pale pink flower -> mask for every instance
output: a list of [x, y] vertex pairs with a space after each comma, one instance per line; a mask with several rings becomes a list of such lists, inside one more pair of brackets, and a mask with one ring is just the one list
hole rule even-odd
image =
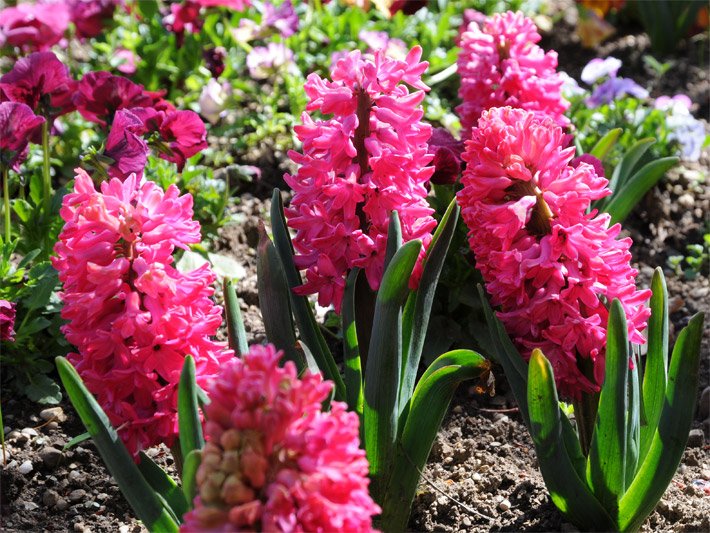
[[[382, 279], [389, 218], [392, 211], [399, 212], [404, 242], [419, 238], [423, 244], [420, 260], [431, 239], [431, 231], [436, 224], [426, 198], [426, 185], [435, 169], [427, 166], [434, 156], [428, 153], [428, 142], [432, 127], [422, 122], [423, 111], [420, 105], [428, 88], [420, 79], [428, 64], [420, 61], [422, 48], [414, 47], [403, 61], [390, 58], [380, 51], [371, 59], [363, 58], [359, 51], [353, 51], [334, 65], [331, 82], [311, 73], [304, 87], [309, 98], [307, 111], [333, 117], [313, 120], [307, 112], [302, 115], [303, 124], [294, 129], [303, 146], [303, 153], [289, 152], [291, 159], [300, 166], [296, 175], [286, 175], [285, 179], [295, 193], [286, 212], [289, 226], [295, 230], [296, 265], [306, 271], [306, 283], [295, 290], [300, 294], [318, 293], [320, 306], [333, 305], [339, 312], [347, 272], [355, 266], [364, 269], [371, 289], [377, 290]], [[421, 260], [409, 284], [415, 287], [421, 272]], [[418, 90], [411, 93], [405, 84]]]
[[482, 112], [493, 107], [509, 106], [529, 110], [540, 116], [550, 116], [558, 125], [565, 126], [570, 122], [563, 114], [569, 105], [561, 95], [562, 78], [556, 73], [557, 55], [554, 51], [546, 52], [536, 44], [541, 38], [533, 22], [522, 14], [509, 12], [488, 17], [481, 25], [470, 23], [461, 37], [461, 50], [457, 62], [461, 83], [459, 94], [462, 104], [455, 108], [461, 119], [463, 138], [468, 138]]
[[[650, 312], [644, 305], [650, 294], [649, 290], [637, 291], [634, 283], [637, 272], [629, 265], [631, 238], [618, 239], [620, 224], [609, 227], [609, 214], [587, 213], [592, 201], [610, 195], [606, 179], [597, 175], [592, 165], [579, 160], [572, 166], [574, 147], [566, 148], [564, 131], [549, 118], [540, 119], [532, 112], [506, 107], [485, 111], [467, 144], [463, 158], [468, 164], [461, 181], [464, 187], [457, 195], [464, 220], [470, 229], [469, 241], [493, 304], [501, 307], [498, 315], [525, 357], [529, 357], [534, 348], [540, 348], [552, 363], [559, 389], [564, 396], [576, 398], [583, 392], [597, 391], [603, 380], [608, 306], [614, 298], [620, 299], [627, 317], [630, 342], [645, 343], [642, 333]], [[578, 358], [591, 359], [595, 374], [590, 381], [578, 368]]]
[[368, 464], [364, 450], [359, 447], [358, 415], [347, 411], [343, 402], [332, 402], [329, 412], [322, 411], [322, 403], [331, 395], [332, 383], [323, 381], [320, 374], [307, 373], [299, 378], [294, 364], [290, 361], [279, 367], [282, 352], [268, 346], [254, 346], [240, 359], [235, 357], [223, 366], [218, 377], [210, 383], [207, 393], [211, 401], [206, 407], [206, 443], [196, 478], [198, 490], [193, 510], [185, 515], [181, 530], [186, 532], [279, 531], [372, 531], [371, 518], [381, 511], [368, 494]]
[[192, 219], [192, 196], [181, 196], [174, 185], [164, 192], [155, 184], [130, 175], [123, 182], [117, 179], [103, 182], [99, 193], [86, 172], [78, 168], [73, 192], [65, 196], [60, 213], [66, 223], [55, 247], [56, 257], [51, 258], [64, 287], [60, 296], [64, 304], [61, 317], [69, 322], [62, 328], [67, 340], [79, 349], [68, 357], [115, 426], [131, 453], [162, 442], [169, 446], [177, 434], [176, 395], [180, 372], [186, 355], [195, 357], [198, 384], [204, 387], [232, 353], [211, 339], [221, 324], [221, 309], [210, 300], [215, 276], [206, 265], [192, 272], [181, 273], [172, 266], [174, 250], [200, 241], [200, 224]]

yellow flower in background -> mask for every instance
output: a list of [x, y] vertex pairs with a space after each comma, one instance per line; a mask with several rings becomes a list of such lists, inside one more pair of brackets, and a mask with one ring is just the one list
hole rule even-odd
[[603, 19], [610, 10], [619, 10], [625, 5], [625, 0], [578, 0], [578, 4], [590, 11], [593, 11], [599, 18]]
[[[615, 28], [608, 22], [598, 15], [596, 10], [582, 7], [579, 14], [579, 19], [577, 24], [576, 33], [580, 40], [582, 45], [587, 48], [593, 48], [615, 33]], [[610, 2], [595, 2], [593, 3], [611, 3]]]

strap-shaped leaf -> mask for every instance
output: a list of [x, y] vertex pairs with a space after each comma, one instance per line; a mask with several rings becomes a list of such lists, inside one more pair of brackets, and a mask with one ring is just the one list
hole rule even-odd
[[88, 432], [89, 432], [105, 464], [137, 516], [150, 531], [178, 532], [178, 524], [142, 475], [106, 415], [83, 383], [73, 366], [63, 356], [55, 359], [60, 377], [67, 393]]
[[193, 507], [193, 501], [196, 495], [196, 477], [197, 471], [201, 462], [202, 454], [202, 450], [193, 450], [184, 458], [182, 477], [182, 488], [184, 496], [190, 509]]
[[625, 482], [627, 445], [627, 430], [626, 417], [628, 405], [628, 385], [629, 361], [626, 318], [621, 303], [615, 299], [611, 305], [608, 322], [605, 370], [605, 377], [600, 396], [596, 423], [591, 443], [587, 466], [587, 480], [594, 494], [615, 520], [618, 512], [618, 500], [624, 493], [626, 486]]
[[651, 513], [662, 496], [676, 471], [683, 454], [692, 422], [698, 385], [700, 350], [704, 315], [700, 313], [692, 318], [687, 326], [681, 332], [673, 349], [664, 403], [658, 425], [649, 449], [634, 479], [619, 504], [619, 531], [637, 531], [647, 516]]
[[530, 419], [530, 430], [536, 450], [540, 467], [545, 483], [553, 501], [566, 518], [584, 530], [608, 531], [615, 529], [615, 523], [604, 508], [589, 489], [574, 464], [575, 458], [571, 458], [567, 452], [561, 414], [551, 364], [537, 348], [532, 353], [529, 366], [527, 399]]
[[610, 224], [618, 223], [623, 221], [633, 209], [647, 191], [651, 189], [662, 176], [680, 160], [676, 157], [667, 157], [652, 161], [645, 165], [639, 170], [623, 185], [619, 191], [614, 194], [609, 202], [604, 206], [604, 210], [611, 215], [611, 219]]
[[181, 518], [189, 509], [188, 503], [182, 490], [173, 479], [148, 456], [142, 450], [139, 454], [139, 460], [138, 467], [141, 472], [148, 483], [165, 501], [170, 507], [174, 515]]
[[401, 327], [400, 312], [408, 292], [408, 283], [421, 247], [420, 240], [412, 240], [405, 244], [397, 251], [383, 277], [377, 296], [369, 354], [365, 371], [364, 400], [365, 447], [370, 465], [371, 489], [375, 501], [380, 501], [385, 487], [384, 479], [390, 475], [393, 447], [397, 431], [397, 419], [398, 415], [397, 402], [401, 370]]
[[606, 133], [595, 145], [589, 153], [601, 161], [603, 161], [611, 149], [616, 143], [623, 130], [620, 128], [615, 128]]
[[294, 263], [294, 251], [284, 216], [283, 205], [279, 189], [275, 188], [272, 195], [272, 201], [270, 213], [275, 248], [281, 260], [290, 291], [289, 296], [301, 339], [309, 348], [326, 379], [333, 381], [335, 385], [335, 399], [339, 401], [345, 401], [345, 386], [334, 359], [319, 328], [308, 300], [305, 296], [299, 296], [293, 293], [294, 288], [302, 285], [302, 279]]
[[651, 281], [652, 296], [650, 302], [651, 315], [648, 322], [648, 329], [647, 350], [642, 389], [643, 422], [640, 432], [640, 450], [639, 454], [641, 462], [645, 458], [656, 430], [665, 398], [667, 378], [669, 338], [669, 327], [668, 294], [665, 279], [661, 269], [657, 268]]
[[204, 440], [201, 421], [198, 409], [197, 387], [195, 379], [195, 365], [193, 357], [189, 355], [185, 357], [178, 388], [178, 412], [179, 436], [181, 456], [184, 458], [193, 450], [200, 449], [204, 446]]
[[283, 350], [286, 359], [294, 362], [300, 373], [305, 367], [305, 362], [296, 348], [296, 340], [291, 311], [289, 293], [291, 292], [288, 286], [282, 262], [274, 246], [262, 226], [260, 230], [260, 239], [257, 252], [257, 285], [259, 297], [259, 302], [267, 337], [278, 349]]
[[396, 252], [402, 245], [402, 232], [401, 223], [397, 211], [392, 211], [390, 215], [387, 237], [386, 250], [384, 266], [385, 271]]
[[640, 358], [637, 354], [632, 352], [631, 356], [634, 365], [628, 369], [628, 411], [626, 417], [626, 432], [627, 438], [625, 483], [624, 492], [634, 478], [639, 463], [640, 445], [640, 417], [641, 409], [639, 377], [640, 363]]
[[477, 353], [469, 350], [458, 350], [440, 356], [420, 379], [409, 403], [409, 413], [400, 439], [397, 444], [392, 473], [382, 503], [383, 512], [381, 522], [388, 531], [404, 531], [410, 511], [413, 498], [423, 469], [454, 392], [461, 381], [478, 377], [484, 372], [490, 369], [490, 363]]
[[529, 421], [527, 399], [527, 379], [528, 371], [526, 362], [513, 344], [499, 319], [494, 314], [483, 289], [479, 284], [478, 289], [487, 325], [487, 329], [492, 338], [492, 342], [496, 349], [495, 359], [503, 368], [518, 404], [524, 423], [529, 426]]
[[225, 305], [226, 322], [228, 332], [229, 346], [238, 356], [243, 355], [248, 352], [248, 345], [246, 333], [239, 305], [239, 302], [234, 284], [231, 279], [225, 278], [223, 285], [223, 290]]
[[341, 308], [342, 316], [342, 326], [344, 357], [344, 377], [347, 403], [350, 410], [355, 412], [362, 417], [364, 400], [363, 391], [362, 372], [355, 314], [355, 290], [357, 279], [361, 272], [359, 268], [354, 268], [348, 275]]
[[460, 209], [456, 201], [452, 200], [436, 230], [426, 254], [422, 274], [419, 285], [414, 297], [413, 308], [407, 305], [403, 317], [403, 367], [401, 388], [399, 401], [400, 409], [405, 406], [412, 394], [428, 327], [431, 310], [439, 278], [456, 226]]
[[[608, 187], [615, 194], [627, 182], [637, 164], [646, 152], [655, 142], [655, 138], [645, 138], [637, 141], [626, 153], [615, 169], [609, 182]], [[606, 198], [605, 205], [611, 199]]]

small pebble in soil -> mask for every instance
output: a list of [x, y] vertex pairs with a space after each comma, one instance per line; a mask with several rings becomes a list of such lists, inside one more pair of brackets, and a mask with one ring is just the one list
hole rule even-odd
[[59, 498], [55, 506], [58, 511], [63, 511], [67, 509], [68, 505], [68, 501], [62, 498]]
[[701, 471], [701, 475], [702, 479], [706, 480], [710, 480], [710, 469], [704, 469]]
[[688, 438], [687, 445], [690, 448], [695, 448], [702, 447], [704, 442], [704, 433], [702, 429], [694, 429], [691, 430]]
[[498, 503], [498, 507], [500, 510], [504, 512], [510, 510], [511, 506], [511, 502], [507, 499], [504, 498], [503, 500]]
[[74, 489], [69, 495], [69, 500], [72, 502], [77, 502], [83, 499], [86, 495], [86, 491], [82, 489]]
[[477, 473], [477, 472], [472, 475], [472, 480], [475, 482], [479, 482], [483, 479], [481, 475], [481, 474]]
[[57, 420], [61, 422], [66, 421], [66, 416], [63, 411], [62, 407], [56, 406], [58, 407], [53, 407], [42, 410], [39, 414], [40, 418], [45, 421], [52, 421]]
[[59, 495], [56, 491], [52, 490], [48, 490], [44, 492], [42, 497], [42, 501], [45, 506], [51, 508], [57, 505], [57, 504], [60, 499]]
[[38, 432], [33, 428], [29, 427], [21, 429], [21, 433], [23, 434], [29, 438], [36, 437], [38, 436]]
[[25, 475], [30, 473], [33, 469], [33, 465], [31, 461], [27, 460], [20, 465], [18, 469], [19, 473]]

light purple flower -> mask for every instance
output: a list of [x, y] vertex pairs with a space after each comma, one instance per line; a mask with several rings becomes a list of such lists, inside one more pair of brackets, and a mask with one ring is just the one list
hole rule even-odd
[[597, 107], [601, 105], [610, 103], [615, 100], [620, 98], [625, 95], [629, 95], [640, 99], [648, 97], [648, 92], [632, 80], [627, 78], [621, 78], [611, 77], [595, 88], [591, 96], [586, 102], [590, 107]]
[[654, 108], [670, 112], [665, 123], [671, 131], [668, 137], [669, 140], [675, 140], [680, 144], [681, 158], [686, 161], [698, 161], [704, 144], [707, 137], [704, 124], [693, 117], [690, 111], [692, 102], [688, 96], [679, 94], [672, 97], [662, 96], [656, 99], [654, 103]]
[[358, 35], [359, 39], [368, 46], [369, 52], [375, 53], [381, 50], [389, 57], [396, 59], [404, 59], [409, 51], [405, 43], [399, 39], [391, 38], [386, 32], [380, 31], [375, 31], [361, 30]]
[[262, 29], [271, 28], [277, 30], [282, 37], [286, 38], [292, 35], [298, 30], [299, 24], [299, 20], [297, 15], [290, 0], [285, 0], [279, 7], [275, 7], [270, 1], [264, 2], [262, 22], [261, 23]]
[[248, 53], [246, 62], [251, 76], [255, 80], [266, 79], [270, 77], [283, 69], [289, 70], [293, 68], [293, 64], [294, 56], [292, 51], [282, 43], [275, 43], [271, 42], [265, 47], [255, 47]]
[[212, 124], [216, 124], [219, 120], [226, 107], [226, 103], [232, 92], [232, 87], [228, 82], [220, 83], [214, 79], [210, 79], [201, 92], [198, 102], [200, 114]]
[[667, 110], [672, 110], [674, 114], [683, 112], [684, 109], [687, 114], [689, 112], [692, 106], [692, 102], [689, 97], [683, 94], [678, 94], [672, 97], [665, 96], [658, 97], [654, 102], [654, 106], [656, 109]]
[[591, 60], [584, 68], [581, 74], [581, 80], [590, 85], [604, 77], [615, 77], [622, 63], [619, 59], [612, 57], [607, 57], [606, 59], [596, 58]]
[[123, 48], [119, 48], [114, 54], [115, 58], [121, 62], [115, 67], [118, 71], [129, 76], [134, 74], [136, 71], [136, 64], [140, 61], [140, 57], [130, 50]]

